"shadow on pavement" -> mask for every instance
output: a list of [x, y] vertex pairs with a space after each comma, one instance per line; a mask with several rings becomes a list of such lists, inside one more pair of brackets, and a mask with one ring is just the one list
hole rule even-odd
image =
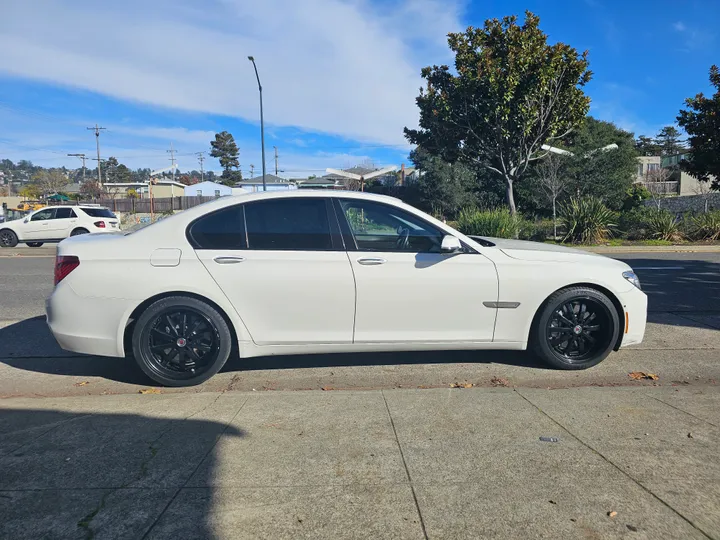
[[[215, 538], [209, 522], [213, 503], [212, 477], [216, 466], [215, 446], [221, 437], [244, 437], [244, 432], [223, 422], [183, 419], [189, 407], [153, 398], [142, 405], [153, 403], [153, 417], [140, 414], [88, 414], [81, 412], [27, 409], [1, 409], [0, 422], [0, 504], [0, 538], [25, 539], [50, 538], [160, 538]], [[189, 493], [181, 488], [189, 484], [198, 487]], [[217, 409], [207, 411], [206, 415], [220, 416]], [[231, 418], [226, 411], [220, 411], [227, 422]]]

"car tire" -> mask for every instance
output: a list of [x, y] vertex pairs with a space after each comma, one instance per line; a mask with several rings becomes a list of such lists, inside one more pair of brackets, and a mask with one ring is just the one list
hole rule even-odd
[[224, 317], [213, 307], [207, 303], [195, 298], [180, 296], [174, 296], [161, 299], [150, 305], [137, 320], [132, 335], [132, 347], [135, 359], [141, 370], [157, 384], [173, 387], [182, 387], [198, 385], [215, 375], [223, 366], [227, 360], [233, 347], [233, 335]]
[[568, 370], [577, 370], [586, 369], [602, 362], [614, 348], [619, 336], [620, 328], [620, 317], [614, 304], [606, 295], [599, 291], [588, 287], [571, 287], [557, 292], [548, 298], [541, 308], [533, 326], [531, 339], [536, 353], [541, 359], [552, 367]]
[[35, 248], [40, 247], [43, 245], [43, 242], [28, 242], [25, 244], [29, 247]]
[[70, 236], [76, 236], [84, 234], [88, 234], [89, 232], [87, 229], [83, 228], [76, 228], [78, 229], [74, 229], [71, 233]]
[[18, 238], [16, 234], [12, 230], [8, 229], [0, 229], [0, 247], [7, 248], [12, 248], [18, 245]]

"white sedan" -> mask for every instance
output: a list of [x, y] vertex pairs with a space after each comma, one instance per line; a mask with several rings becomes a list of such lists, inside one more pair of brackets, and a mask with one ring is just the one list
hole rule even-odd
[[68, 206], [49, 206], [31, 213], [24, 218], [10, 221], [0, 224], [0, 247], [9, 248], [15, 247], [19, 243], [25, 243], [30, 247], [39, 247], [46, 243], [55, 243], [72, 236], [76, 236], [84, 234], [114, 232], [120, 230], [120, 223], [118, 218], [109, 210], [98, 205], [86, 205]]
[[141, 369], [157, 383], [172, 386], [196, 385], [208, 379], [222, 368], [232, 351], [242, 357], [333, 352], [486, 349], [533, 350], [550, 365], [565, 369], [583, 369], [598, 364], [614, 349], [641, 342], [645, 331], [647, 300], [632, 269], [623, 262], [569, 248], [530, 242], [469, 237], [395, 198], [352, 192], [292, 191], [222, 198], [182, 212], [131, 234], [77, 236], [59, 243], [55, 272], [55, 289], [47, 303], [47, 322], [63, 349], [87, 354], [122, 357], [131, 352]]

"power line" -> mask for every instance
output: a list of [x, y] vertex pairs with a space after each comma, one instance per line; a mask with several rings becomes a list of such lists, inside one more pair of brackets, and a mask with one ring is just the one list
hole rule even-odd
[[67, 156], [80, 158], [82, 161], [82, 169], [83, 183], [85, 183], [86, 174], [86, 155], [83, 153], [70, 153], [72, 154], [67, 154]]

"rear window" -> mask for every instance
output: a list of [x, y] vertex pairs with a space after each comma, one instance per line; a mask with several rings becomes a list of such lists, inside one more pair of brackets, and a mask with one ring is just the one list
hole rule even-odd
[[243, 223], [243, 210], [240, 204], [208, 214], [198, 219], [189, 227], [188, 238], [195, 249], [226, 250], [245, 249], [245, 233]]
[[92, 208], [82, 207], [83, 212], [85, 212], [88, 216], [96, 218], [116, 218], [116, 216], [109, 210], [105, 208]]

